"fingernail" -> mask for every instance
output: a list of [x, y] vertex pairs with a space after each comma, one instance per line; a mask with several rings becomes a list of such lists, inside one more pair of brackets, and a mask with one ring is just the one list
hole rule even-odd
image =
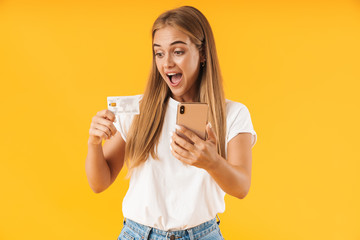
[[170, 148], [172, 152], [172, 148], [170, 144]]
[[182, 129], [181, 128], [179, 125], [177, 125], [174, 127], [178, 130]]
[[211, 129], [212, 127], [212, 126], [210, 122], [208, 124]]

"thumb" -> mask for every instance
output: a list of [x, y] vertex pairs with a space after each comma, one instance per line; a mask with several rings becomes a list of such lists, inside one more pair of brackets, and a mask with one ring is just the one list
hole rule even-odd
[[206, 139], [214, 143], [215, 145], [216, 143], [216, 136], [212, 128], [212, 126], [210, 122], [209, 122], [206, 127], [206, 128], [208, 139]]

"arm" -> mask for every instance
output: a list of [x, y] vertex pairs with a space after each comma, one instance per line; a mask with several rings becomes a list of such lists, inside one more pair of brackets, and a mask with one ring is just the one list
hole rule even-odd
[[[89, 184], [91, 188], [95, 193], [99, 193], [105, 190], [113, 183], [123, 166], [124, 160], [126, 142], [122, 138], [120, 133], [116, 131], [115, 127], [113, 126], [114, 116], [106, 110], [98, 113], [93, 119], [90, 130], [90, 136], [88, 142], [88, 153], [86, 158], [85, 167], [86, 172]], [[102, 139], [107, 139], [102, 147]]]
[[118, 131], [111, 139], [106, 141], [102, 147], [100, 142], [100, 144], [93, 144], [88, 140], [88, 154], [86, 160], [85, 167], [88, 180], [89, 184], [91, 188], [95, 193], [99, 193], [107, 189], [115, 180], [122, 168], [124, 163], [125, 146], [126, 144], [124, 140], [122, 139], [121, 135]]
[[173, 142], [171, 143], [172, 153], [178, 159], [183, 162], [206, 170], [223, 190], [225, 192], [238, 198], [244, 198], [249, 191], [251, 179], [251, 163], [252, 159], [251, 144], [251, 133], [240, 133], [228, 143], [227, 161], [217, 153], [216, 146], [216, 137], [210, 127], [211, 126], [207, 126], [207, 130], [209, 138], [205, 141], [204, 141], [191, 131], [185, 128], [181, 127], [178, 130], [194, 142], [194, 145], [188, 142], [175, 133], [172, 138]]
[[218, 154], [218, 160], [213, 167], [207, 170], [209, 173], [223, 190], [227, 193], [231, 195], [241, 199], [245, 197], [249, 191], [250, 187], [251, 179], [252, 151], [251, 150], [251, 140], [252, 136], [251, 133], [241, 133], [229, 141], [228, 146], [227, 161], [222, 157]]

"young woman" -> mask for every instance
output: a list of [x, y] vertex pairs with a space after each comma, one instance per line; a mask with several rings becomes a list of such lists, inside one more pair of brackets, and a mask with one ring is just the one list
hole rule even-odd
[[[88, 152], [86, 163], [86, 171], [90, 187], [97, 193], [102, 192], [112, 184], [126, 161], [130, 178], [130, 185], [123, 202], [124, 226], [118, 239], [223, 239], [215, 216], [225, 210], [224, 197], [226, 193], [241, 199], [247, 195], [250, 187], [251, 173], [252, 147], [256, 141], [256, 136], [247, 107], [243, 104], [225, 99], [222, 84], [222, 80], [212, 30], [207, 20], [200, 11], [192, 7], [184, 6], [164, 13], [157, 18], [152, 30], [153, 63], [147, 87], [143, 95], [138, 95], [139, 100], [140, 114], [133, 116], [122, 116], [115, 121], [114, 113], [104, 109], [93, 117], [89, 133]], [[177, 105], [181, 102], [203, 102], [209, 105], [209, 122], [206, 128], [208, 138], [204, 141], [193, 132], [181, 126], [176, 126]], [[190, 141], [179, 135], [184, 134]], [[106, 140], [102, 147], [102, 139]]]

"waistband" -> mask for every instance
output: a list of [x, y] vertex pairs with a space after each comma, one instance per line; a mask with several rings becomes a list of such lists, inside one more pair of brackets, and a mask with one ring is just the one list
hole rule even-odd
[[146, 239], [148, 239], [148, 236], [152, 233], [154, 233], [163, 237], [171, 239], [175, 239], [182, 238], [188, 235], [190, 239], [195, 239], [200, 235], [205, 235], [210, 232], [214, 230], [220, 222], [220, 219], [218, 222], [215, 218], [196, 226], [188, 229], [182, 230], [169, 231], [165, 231], [155, 228], [144, 225], [141, 224], [131, 220], [132, 219], [125, 219], [124, 221], [124, 225], [125, 225], [142, 236]]

